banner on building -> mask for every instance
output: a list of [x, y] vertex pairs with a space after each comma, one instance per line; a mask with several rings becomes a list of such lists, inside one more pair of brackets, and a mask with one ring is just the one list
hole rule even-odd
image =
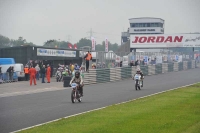
[[53, 49], [49, 49], [37, 48], [37, 56], [53, 56], [68, 57], [76, 57], [76, 51], [61, 50]]
[[95, 48], [96, 42], [94, 37], [91, 37], [92, 46], [92, 50], [95, 51]]
[[106, 37], [105, 42], [105, 52], [108, 52], [108, 39]]
[[200, 47], [200, 34], [169, 34], [157, 35], [151, 34], [153, 35], [131, 35], [130, 38], [130, 48], [152, 48], [175, 47]]

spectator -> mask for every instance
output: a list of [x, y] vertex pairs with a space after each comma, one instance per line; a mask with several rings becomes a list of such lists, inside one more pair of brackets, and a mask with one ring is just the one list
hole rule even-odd
[[130, 65], [131, 67], [134, 66], [134, 61], [131, 61]]
[[14, 71], [12, 66], [10, 66], [7, 70], [7, 72], [9, 76], [9, 80], [12, 81], [13, 80], [12, 76], [13, 78], [13, 71]]
[[122, 67], [122, 61], [120, 61], [120, 67]]
[[39, 78], [40, 68], [38, 64], [37, 64], [35, 68], [36, 70], [36, 79], [39, 80]]
[[24, 70], [25, 76], [25, 80], [28, 81], [29, 75], [29, 70], [28, 66], [25, 66]]
[[45, 65], [43, 65], [43, 67], [41, 69], [42, 82], [43, 83], [45, 83], [44, 79], [46, 71], [45, 69]]
[[34, 85], [36, 85], [36, 70], [32, 65], [30, 69], [29, 68], [30, 80], [30, 87], [32, 84], [32, 80], [34, 80]]
[[138, 66], [139, 64], [139, 60], [136, 60], [135, 62], [135, 66]]

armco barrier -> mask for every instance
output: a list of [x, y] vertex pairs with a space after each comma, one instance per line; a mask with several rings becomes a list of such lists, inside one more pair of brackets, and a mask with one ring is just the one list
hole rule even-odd
[[[135, 66], [131, 67], [119, 67], [113, 68], [107, 69], [109, 68], [103, 69], [91, 69], [88, 74], [87, 72], [83, 73], [84, 75], [84, 84], [92, 84], [101, 83], [110, 82], [131, 78], [136, 72], [138, 67]], [[143, 72], [144, 76], [148, 75], [152, 75], [164, 73], [170, 72], [177, 71], [185, 70], [195, 68], [197, 67], [195, 61], [185, 61], [183, 62], [165, 63], [161, 64], [151, 65], [140, 66], [141, 71]]]

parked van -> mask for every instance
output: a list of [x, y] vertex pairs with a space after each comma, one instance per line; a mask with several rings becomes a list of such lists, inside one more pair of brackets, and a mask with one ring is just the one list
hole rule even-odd
[[6, 65], [11, 64], [15, 64], [15, 62], [14, 58], [0, 58], [0, 65]]
[[15, 63], [17, 64], [14, 64], [14, 70], [16, 73], [18, 77], [18, 80], [24, 80], [25, 76], [24, 69], [24, 65], [19, 63]]
[[18, 80], [21, 80], [25, 78], [24, 69], [24, 65], [19, 63], [15, 63], [15, 62], [14, 58], [0, 58], [0, 64], [2, 68], [2, 73], [6, 73], [8, 68], [11, 66], [15, 67], [14, 68], [14, 72], [16, 72], [17, 77], [18, 75]]

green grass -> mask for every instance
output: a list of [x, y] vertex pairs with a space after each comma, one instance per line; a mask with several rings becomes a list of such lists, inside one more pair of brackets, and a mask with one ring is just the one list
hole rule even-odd
[[200, 133], [200, 83], [192, 86], [178, 89], [149, 97], [132, 101], [124, 104], [117, 105], [113, 105], [101, 110], [95, 111], [77, 116], [64, 119], [27, 130], [21, 132], [24, 133], [134, 133], [196, 133]]

